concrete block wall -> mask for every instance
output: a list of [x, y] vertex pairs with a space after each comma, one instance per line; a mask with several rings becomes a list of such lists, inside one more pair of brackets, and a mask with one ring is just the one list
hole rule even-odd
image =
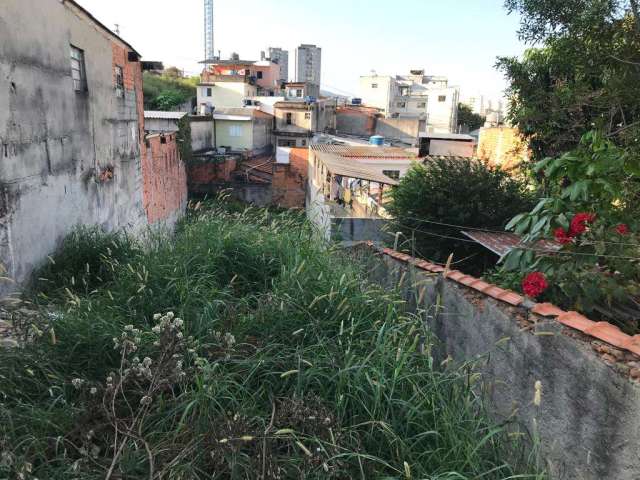
[[[408, 308], [423, 315], [437, 339], [435, 353], [440, 361], [449, 357], [458, 362], [474, 361], [482, 380], [482, 390], [497, 421], [513, 419], [525, 438], [539, 438], [541, 452], [553, 479], [630, 480], [640, 478], [640, 375], [640, 336], [631, 337], [610, 324], [592, 321], [575, 312], [565, 312], [550, 304], [536, 304], [517, 294], [456, 271], [445, 272], [443, 267], [390, 250], [364, 245], [353, 251], [361, 260], [368, 262], [373, 280], [390, 288], [398, 287], [407, 301]], [[439, 297], [441, 309], [435, 308]]]

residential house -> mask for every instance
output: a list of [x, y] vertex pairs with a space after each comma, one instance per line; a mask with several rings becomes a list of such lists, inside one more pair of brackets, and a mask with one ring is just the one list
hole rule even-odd
[[268, 60], [279, 65], [279, 80], [284, 83], [288, 81], [289, 75], [289, 52], [281, 48], [273, 47], [268, 48], [268, 57], [267, 59], [263, 53], [262, 60]]
[[177, 132], [179, 129], [179, 121], [189, 114], [185, 112], [149, 111], [144, 111], [145, 131], [148, 133], [166, 133]]
[[214, 148], [218, 150], [223, 149], [228, 152], [241, 153], [248, 157], [253, 157], [272, 153], [272, 138], [274, 117], [255, 108], [235, 108], [217, 111], [213, 113], [214, 143]]
[[[375, 155], [393, 156], [391, 151], [379, 153], [381, 147], [347, 147], [331, 145], [312, 145], [309, 150], [307, 199], [306, 208], [308, 218], [316, 227], [323, 238], [329, 240], [333, 238], [348, 242], [370, 240], [377, 241], [385, 239], [384, 225], [389, 217], [384, 207], [384, 193], [387, 186], [397, 185], [398, 181], [381, 172], [381, 164], [372, 165], [376, 160]], [[395, 162], [394, 158], [380, 157], [380, 161]], [[393, 170], [398, 168], [391, 162]], [[369, 149], [370, 153], [363, 150]]]
[[466, 134], [440, 133], [422, 133], [420, 136], [420, 155], [425, 156], [429, 155], [436, 156], [467, 157], [475, 157], [477, 143], [473, 136]]
[[454, 133], [457, 128], [457, 112], [459, 100], [459, 88], [449, 86], [447, 77], [425, 75], [424, 70], [414, 70], [408, 75], [387, 76], [374, 74], [360, 78], [360, 95], [364, 104], [368, 106], [378, 108], [383, 115], [388, 118], [420, 118], [426, 120], [426, 131], [434, 133]]
[[[144, 139], [142, 72], [139, 54], [131, 45], [107, 28], [75, 1], [3, 0], [0, 21], [3, 26], [0, 49], [0, 117], [0, 276], [12, 278], [16, 283], [0, 282], [0, 295], [23, 283], [76, 225], [97, 225], [106, 230], [127, 229], [134, 232], [143, 230], [145, 225], [173, 220], [182, 210], [186, 202], [186, 184], [178, 190], [178, 194], [162, 195], [157, 180], [166, 170], [158, 171], [154, 161], [146, 161], [148, 152]], [[148, 199], [152, 193], [159, 193], [152, 202]], [[175, 160], [176, 170], [180, 170], [180, 162]]]
[[316, 101], [286, 101], [278, 102], [274, 105], [275, 111], [275, 145], [282, 147], [307, 147], [316, 133], [335, 132], [335, 100], [321, 99]]
[[376, 135], [384, 137], [385, 141], [397, 144], [404, 144], [408, 146], [417, 146], [419, 134], [426, 130], [426, 119], [417, 117], [411, 118], [386, 118], [376, 108], [356, 105], [337, 106], [336, 117], [336, 130], [338, 134], [353, 135], [366, 138]]

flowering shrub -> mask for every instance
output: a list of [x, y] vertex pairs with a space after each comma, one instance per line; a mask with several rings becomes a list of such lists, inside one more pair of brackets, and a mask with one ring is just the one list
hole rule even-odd
[[[595, 132], [585, 135], [579, 148], [556, 159], [547, 159], [536, 165], [536, 171], [543, 176], [548, 193], [531, 212], [516, 216], [506, 227], [522, 236], [524, 245], [507, 255], [502, 268], [505, 280], [508, 272], [520, 272], [522, 279], [532, 272], [541, 272], [549, 285], [544, 292], [527, 280], [522, 281], [523, 292], [533, 297], [541, 296], [567, 309], [578, 310], [590, 316], [616, 323], [629, 332], [637, 332], [640, 318], [640, 272], [638, 268], [640, 237], [637, 232], [640, 190], [640, 165], [638, 158], [619, 149], [601, 135]], [[559, 245], [557, 251], [537, 241], [554, 239]]]
[[525, 294], [530, 297], [533, 298], [539, 297], [548, 287], [548, 283], [544, 274], [539, 272], [532, 272], [525, 277], [522, 282], [522, 289]]

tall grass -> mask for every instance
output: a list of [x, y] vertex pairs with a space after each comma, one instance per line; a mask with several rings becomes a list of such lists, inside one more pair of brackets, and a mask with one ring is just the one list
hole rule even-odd
[[[477, 479], [542, 478], [523, 447], [488, 420], [472, 386], [474, 377], [468, 365], [458, 368], [435, 366], [428, 350], [420, 354], [417, 343], [430, 335], [419, 318], [407, 313], [395, 292], [385, 291], [367, 282], [362, 268], [338, 251], [327, 250], [316, 242], [309, 228], [298, 216], [253, 209], [233, 212], [217, 205], [195, 211], [173, 239], [157, 238], [146, 251], [132, 244], [128, 258], [123, 258], [92, 232], [95, 243], [80, 241], [88, 232], [82, 232], [64, 254], [53, 258], [56, 280], [32, 295], [42, 310], [57, 313], [46, 322], [51, 331], [21, 349], [0, 351], [0, 478], [244, 479], [248, 478]], [[103, 271], [93, 289], [71, 289], [65, 276], [80, 278], [87, 268], [78, 258], [90, 264], [89, 271]], [[160, 328], [154, 314], [170, 312], [184, 320], [184, 326], [167, 329], [176, 337], [158, 337]], [[149, 360], [147, 372], [136, 377], [131, 371], [141, 372], [136, 354]]]

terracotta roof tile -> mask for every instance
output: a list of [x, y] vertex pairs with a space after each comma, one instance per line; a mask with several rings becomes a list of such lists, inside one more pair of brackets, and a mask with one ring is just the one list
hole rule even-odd
[[524, 297], [514, 292], [507, 290], [496, 298], [513, 306], [520, 306], [524, 301]]
[[550, 303], [537, 303], [532, 309], [531, 311], [536, 314], [545, 317], [557, 317], [565, 313], [563, 310], [554, 305]]
[[595, 325], [596, 322], [591, 321], [586, 317], [576, 312], [570, 311], [572, 312], [566, 312], [560, 315], [557, 319], [562, 324], [583, 332], [585, 333], [590, 328]]
[[[595, 322], [576, 312], [566, 312], [554, 305], [549, 303], [534, 304], [531, 308], [532, 313], [545, 317], [557, 317], [558, 322], [618, 348], [626, 350], [640, 356], [640, 335], [630, 336], [621, 331], [618, 327], [606, 322]], [[514, 306], [523, 306], [529, 309], [529, 304], [525, 303], [525, 298], [515, 292], [504, 289], [463, 273], [457, 270], [452, 270], [446, 273], [446, 278], [473, 289], [493, 298]], [[417, 259], [389, 248], [376, 248], [381, 252], [406, 263], [410, 263], [422, 269], [436, 273], [445, 272], [444, 268], [424, 260]]]
[[607, 322], [594, 322], [595, 324], [583, 332], [620, 348], [624, 348], [629, 343], [630, 336], [624, 333], [617, 327]]
[[451, 270], [453, 271], [449, 271], [446, 275], [445, 274], [446, 278], [451, 279], [455, 281], [458, 281], [466, 276], [465, 274], [461, 272], [456, 270]]

